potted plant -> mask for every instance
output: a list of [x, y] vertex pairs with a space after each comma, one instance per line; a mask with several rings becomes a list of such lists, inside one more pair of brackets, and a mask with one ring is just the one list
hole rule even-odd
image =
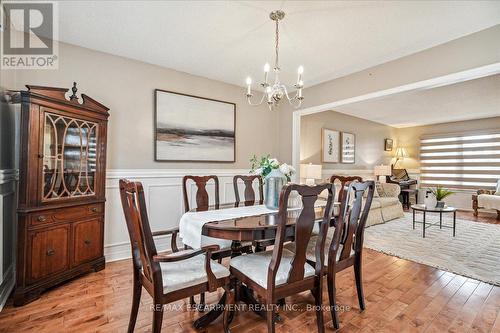
[[440, 186], [438, 186], [434, 189], [431, 188], [430, 190], [434, 196], [435, 196], [437, 201], [436, 204], [436, 208], [444, 208], [445, 204], [446, 203], [442, 200], [445, 198], [453, 194], [454, 194], [454, 192], [448, 189], [446, 189]]
[[263, 179], [265, 190], [265, 206], [271, 209], [278, 209], [279, 205], [279, 197], [282, 187], [291, 180], [291, 176], [295, 173], [295, 169], [291, 166], [285, 163], [280, 163], [276, 158], [270, 158], [270, 155], [264, 156], [259, 159], [254, 155], [250, 161], [251, 163], [251, 169], [250, 173], [254, 174], [261, 175]]

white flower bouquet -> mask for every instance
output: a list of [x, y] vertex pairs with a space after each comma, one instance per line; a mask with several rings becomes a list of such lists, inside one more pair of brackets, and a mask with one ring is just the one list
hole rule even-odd
[[250, 159], [251, 167], [250, 173], [260, 175], [264, 178], [275, 169], [278, 169], [287, 179], [289, 181], [291, 180], [291, 176], [295, 173], [295, 169], [292, 166], [285, 163], [281, 163], [275, 158], [270, 158], [270, 155], [264, 156], [259, 159], [255, 155]]

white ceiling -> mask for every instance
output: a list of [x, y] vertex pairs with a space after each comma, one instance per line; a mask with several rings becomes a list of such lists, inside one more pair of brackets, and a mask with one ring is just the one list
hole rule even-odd
[[500, 23], [500, 1], [63, 1], [59, 7], [59, 39], [65, 42], [242, 86], [246, 77], [250, 75], [256, 80], [261, 79], [263, 64], [267, 61], [273, 63], [274, 26], [268, 17], [270, 11], [281, 8], [287, 13], [281, 28], [280, 58], [284, 82], [295, 82], [296, 69], [300, 64], [305, 67], [304, 82], [309, 86], [383, 63], [487, 28]]
[[[484, 118], [500, 116], [500, 74], [490, 76], [450, 85], [431, 89], [401, 93], [380, 98], [355, 103], [338, 107], [334, 111], [397, 127], [405, 127]], [[491, 126], [500, 126], [500, 122]]]

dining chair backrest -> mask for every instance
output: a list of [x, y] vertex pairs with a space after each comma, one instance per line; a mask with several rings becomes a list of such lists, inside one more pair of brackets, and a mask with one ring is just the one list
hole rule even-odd
[[121, 201], [131, 244], [134, 270], [142, 270], [144, 276], [152, 284], [162, 286], [162, 281], [161, 272], [159, 264], [152, 259], [157, 253], [150, 227], [147, 213], [143, 187], [140, 182], [132, 182], [125, 179], [120, 179], [119, 184]]
[[[351, 251], [353, 250], [358, 253], [361, 252], [363, 244], [364, 230], [374, 194], [375, 188], [375, 181], [367, 181], [363, 182], [350, 182], [344, 193], [345, 198], [341, 204], [341, 213], [339, 214], [338, 223], [341, 224], [344, 231], [343, 236], [341, 241], [342, 247], [341, 253], [339, 259], [341, 261], [351, 256]], [[328, 258], [332, 257], [331, 252]]]
[[[248, 176], [244, 175], [237, 175], [233, 177], [233, 185], [235, 196], [236, 206], [241, 202], [239, 193], [238, 182], [241, 179], [244, 183], [245, 188], [244, 191], [244, 206], [250, 206], [254, 205], [258, 202], [259, 205], [263, 204], [264, 197], [263, 196], [263, 183], [261, 175], [252, 175]], [[256, 179], [258, 181], [259, 195], [259, 199], [260, 200], [256, 201], [256, 197], [254, 189], [253, 184]]]
[[268, 268], [268, 279], [267, 283], [268, 287], [274, 289], [275, 283], [275, 278], [280, 264], [283, 251], [283, 246], [286, 236], [286, 227], [288, 220], [288, 202], [289, 196], [292, 191], [297, 191], [302, 199], [302, 209], [295, 223], [295, 238], [294, 236], [295, 250], [294, 257], [291, 263], [291, 268], [288, 276], [287, 283], [293, 283], [304, 279], [304, 266], [306, 262], [306, 252], [312, 233], [315, 222], [317, 221], [315, 203], [320, 193], [326, 189], [328, 190], [328, 198], [320, 224], [320, 230], [315, 250], [316, 258], [317, 259], [315, 269], [317, 276], [321, 276], [323, 270], [324, 256], [324, 246], [329, 224], [333, 213], [334, 185], [330, 183], [312, 186], [293, 184], [285, 185], [280, 194], [278, 218], [277, 235], [274, 247], [271, 261]]
[[358, 176], [350, 176], [332, 175], [330, 178], [330, 183], [340, 182], [340, 185], [338, 194], [337, 199], [336, 197], [337, 202], [342, 202], [344, 194], [344, 193], [343, 189], [348, 186], [350, 182], [356, 181], [361, 182], [363, 181], [362, 177]]
[[218, 177], [214, 175], [206, 176], [197, 176], [187, 175], [183, 177], [182, 187], [183, 185], [183, 193], [185, 213], [191, 210], [188, 195], [187, 186], [189, 180], [193, 181], [196, 185], [196, 211], [204, 211], [208, 210], [209, 206], [209, 195], [207, 191], [207, 184], [210, 180], [214, 180], [215, 190], [215, 201], [214, 203], [217, 210], [219, 206], [219, 182]]

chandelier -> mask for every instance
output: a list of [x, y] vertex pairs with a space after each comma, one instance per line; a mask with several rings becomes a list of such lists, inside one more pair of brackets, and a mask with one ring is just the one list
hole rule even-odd
[[265, 100], [270, 110], [276, 109], [282, 99], [286, 98], [291, 106], [298, 109], [301, 105], [304, 98], [302, 94], [303, 84], [302, 77], [303, 71], [303, 67], [299, 65], [297, 72], [297, 82], [292, 86], [296, 88], [295, 96], [291, 97], [289, 95], [286, 86], [280, 82], [279, 77], [280, 68], [279, 65], [279, 22], [284, 18], [285, 14], [282, 10], [277, 10], [270, 13], [271, 20], [275, 21], [275, 61], [273, 70], [274, 72], [274, 84], [269, 84], [269, 76], [270, 66], [267, 62], [264, 67], [264, 80], [260, 85], [265, 89], [259, 102], [253, 104], [251, 100], [253, 96], [252, 91], [252, 79], [248, 76], [246, 80], [247, 88], [246, 96], [248, 103], [253, 106], [261, 105]]

